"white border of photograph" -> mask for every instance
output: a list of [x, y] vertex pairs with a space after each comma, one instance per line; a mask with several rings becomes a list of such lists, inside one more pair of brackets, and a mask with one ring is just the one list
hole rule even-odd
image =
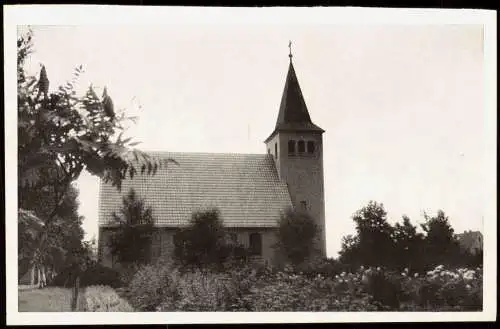
[[[390, 9], [368, 8], [322, 8], [318, 7], [302, 8], [232, 8], [92, 6], [35, 5], [31, 6], [4, 6], [5, 96], [5, 121], [6, 243], [6, 255], [7, 297], [6, 301], [7, 325], [36, 324], [138, 324], [171, 323], [248, 323], [379, 322], [466, 321], [478, 321], [495, 320], [496, 308], [496, 158], [496, 17], [495, 11], [451, 9]], [[181, 26], [188, 24], [221, 24], [225, 25], [244, 24], [279, 24], [396, 25], [411, 25], [440, 24], [479, 24], [484, 26], [485, 85], [484, 134], [486, 149], [485, 165], [488, 181], [478, 183], [484, 185], [487, 202], [484, 206], [485, 215], [484, 226], [484, 307], [482, 312], [358, 312], [339, 312], [317, 313], [292, 312], [240, 313], [223, 312], [217, 313], [139, 313], [18, 313], [17, 268], [17, 178], [16, 53], [16, 30], [18, 25], [97, 25], [140, 25], [173, 24]]]

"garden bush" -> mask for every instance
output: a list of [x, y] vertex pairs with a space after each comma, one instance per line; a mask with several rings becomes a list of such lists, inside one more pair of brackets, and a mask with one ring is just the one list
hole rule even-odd
[[[233, 283], [227, 275], [198, 270], [179, 276], [176, 286], [176, 291], [175, 300], [169, 299], [177, 305], [170, 305], [171, 308], [182, 311], [225, 311], [238, 306], [238, 286]], [[164, 310], [167, 305], [163, 303]]]
[[106, 286], [88, 286], [83, 292], [84, 295], [83, 304], [84, 311], [91, 312], [133, 312], [134, 310], [125, 299], [120, 298], [113, 288]]
[[295, 268], [297, 272], [301, 272], [305, 275], [309, 277], [315, 277], [319, 274], [325, 277], [333, 277], [338, 274], [348, 269], [347, 266], [333, 259], [321, 258], [317, 257], [296, 266]]
[[80, 277], [80, 286], [83, 287], [95, 285], [104, 285], [117, 288], [123, 285], [120, 272], [114, 269], [98, 264], [94, 264], [86, 268], [85, 270], [81, 271], [74, 267], [69, 267], [58, 273], [50, 283], [51, 286], [68, 287], [74, 286], [77, 277]]
[[171, 266], [155, 265], [142, 267], [136, 274], [129, 287], [131, 305], [142, 311], [328, 311], [473, 311], [482, 309], [482, 270], [461, 269], [445, 270], [442, 266], [423, 274], [411, 273], [406, 269], [402, 272], [393, 272], [378, 268], [363, 268], [350, 272], [342, 271], [338, 275], [335, 267], [325, 275], [318, 273], [313, 277], [313, 271], [306, 273], [299, 272], [296, 268], [289, 266], [279, 270], [268, 267], [255, 268], [251, 266], [239, 267], [223, 273], [200, 269], [190, 271], [180, 272]]
[[175, 297], [176, 291], [175, 286], [178, 274], [177, 270], [167, 264], [160, 263], [142, 266], [134, 275], [128, 286], [127, 295], [132, 306], [138, 310], [147, 311], [155, 311], [162, 302], [168, 303], [169, 300]]
[[111, 286], [109, 287], [116, 288], [120, 287], [124, 284], [121, 279], [121, 275], [119, 271], [109, 267], [97, 264], [86, 269], [80, 276], [80, 286], [84, 287], [96, 285]]
[[128, 286], [137, 272], [141, 267], [141, 265], [137, 263], [132, 263], [130, 264], [126, 264], [121, 267], [119, 271], [120, 279], [124, 286]]
[[403, 295], [404, 295], [400, 277], [393, 273], [384, 271], [379, 268], [373, 269], [371, 268], [363, 273], [364, 278], [363, 282], [365, 285], [365, 289], [373, 298], [377, 302], [393, 310], [399, 309], [400, 301], [404, 298]]
[[78, 271], [74, 268], [76, 267], [67, 267], [63, 269], [55, 276], [53, 278], [48, 284], [49, 286], [64, 287], [71, 287], [74, 285], [77, 275], [78, 277]]

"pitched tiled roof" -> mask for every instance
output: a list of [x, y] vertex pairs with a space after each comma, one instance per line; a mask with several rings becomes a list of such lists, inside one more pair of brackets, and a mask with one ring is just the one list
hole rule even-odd
[[275, 227], [281, 211], [292, 204], [286, 184], [279, 180], [272, 155], [262, 154], [228, 154], [206, 153], [166, 153], [150, 152], [152, 156], [175, 159], [179, 165], [169, 163], [167, 167], [159, 169], [155, 176], [139, 175], [123, 181], [121, 193], [111, 185], [101, 182], [99, 196], [99, 225], [110, 225], [113, 211], [118, 211], [122, 204], [122, 197], [132, 188], [143, 198], [147, 206], [152, 208], [157, 225], [177, 227], [185, 225], [189, 222], [193, 211], [217, 206], [226, 227]]
[[278, 131], [291, 130], [298, 131], [296, 130], [324, 132], [324, 130], [316, 125], [312, 122], [304, 99], [302, 93], [292, 62], [290, 61], [289, 68], [282, 97], [278, 116], [275, 129], [271, 135], [266, 139], [268, 140]]
[[458, 240], [461, 246], [465, 249], [470, 251], [474, 251], [474, 249], [482, 249], [483, 247], [482, 239], [483, 239], [481, 232], [477, 231], [467, 231], [465, 232], [457, 235]]

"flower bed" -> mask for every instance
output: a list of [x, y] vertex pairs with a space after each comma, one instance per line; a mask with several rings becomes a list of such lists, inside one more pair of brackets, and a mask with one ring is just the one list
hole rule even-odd
[[310, 272], [306, 275], [288, 268], [283, 271], [244, 269], [221, 273], [214, 273], [207, 271], [191, 271], [183, 274], [174, 268], [150, 265], [140, 270], [129, 285], [127, 298], [136, 309], [142, 311], [305, 311], [480, 311], [482, 307], [482, 269], [445, 269], [442, 265], [424, 274], [410, 273], [406, 268], [402, 273], [376, 268], [360, 268], [353, 273], [343, 272], [336, 275], [328, 275], [318, 274], [312, 277]]

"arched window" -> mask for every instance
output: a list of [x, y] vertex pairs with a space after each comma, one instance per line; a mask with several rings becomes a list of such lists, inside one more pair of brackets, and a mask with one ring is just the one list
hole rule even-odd
[[249, 244], [250, 250], [253, 255], [261, 255], [262, 253], [262, 241], [261, 234], [259, 233], [251, 233], [249, 236]]
[[275, 144], [275, 158], [277, 158], [278, 149], [277, 144], [276, 142]]
[[289, 140], [288, 143], [288, 153], [290, 154], [294, 154], [295, 152], [295, 144], [296, 144], [295, 140]]
[[305, 143], [302, 139], [301, 141], [298, 141], [298, 152], [300, 153], [304, 153], [305, 151]]
[[307, 144], [307, 152], [311, 154], [314, 153], [315, 149], [315, 146], [314, 141], [308, 141]]

